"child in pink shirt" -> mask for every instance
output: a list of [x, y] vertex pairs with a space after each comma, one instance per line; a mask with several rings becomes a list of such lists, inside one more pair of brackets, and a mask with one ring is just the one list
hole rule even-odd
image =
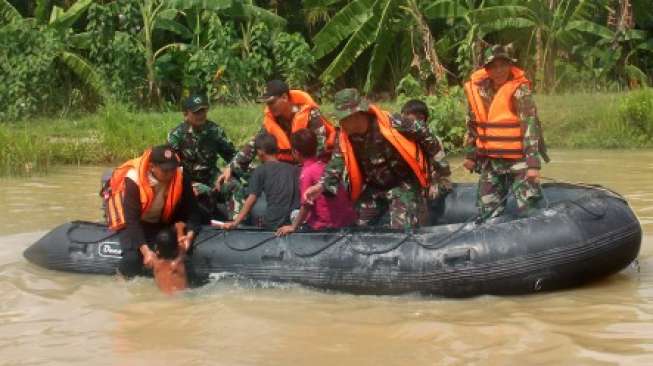
[[303, 199], [305, 190], [319, 181], [327, 164], [316, 157], [317, 147], [317, 138], [313, 131], [306, 129], [300, 129], [291, 135], [292, 154], [302, 165], [299, 181], [300, 196], [302, 200], [299, 215], [294, 219], [292, 224], [281, 227], [276, 231], [278, 236], [286, 235], [295, 231], [304, 223], [312, 230], [320, 230], [346, 227], [354, 224], [356, 220], [356, 213], [345, 189], [338, 189], [336, 196], [322, 194], [312, 202], [308, 202]]

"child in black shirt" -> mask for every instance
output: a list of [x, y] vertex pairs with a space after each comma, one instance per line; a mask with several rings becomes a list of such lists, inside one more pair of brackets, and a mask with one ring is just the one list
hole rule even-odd
[[276, 157], [278, 150], [276, 138], [272, 135], [266, 133], [256, 136], [255, 143], [257, 156], [263, 163], [253, 171], [249, 184], [249, 194], [241, 210], [234, 221], [225, 223], [222, 227], [226, 230], [234, 229], [245, 219], [261, 194], [265, 194], [267, 205], [263, 220], [263, 225], [266, 229], [275, 230], [279, 227], [290, 223], [290, 213], [299, 207], [299, 170], [296, 166], [283, 162], [278, 161]]

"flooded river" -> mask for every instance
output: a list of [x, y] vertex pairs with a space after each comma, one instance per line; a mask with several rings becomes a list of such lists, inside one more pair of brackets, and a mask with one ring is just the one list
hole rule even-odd
[[[160, 294], [150, 278], [124, 282], [115, 278], [58, 273], [36, 267], [23, 260], [22, 251], [51, 227], [73, 219], [97, 220], [100, 216], [98, 190], [102, 167], [60, 168], [43, 177], [0, 179], [0, 365], [451, 365], [464, 364], [653, 365], [653, 151], [556, 151], [542, 175], [563, 180], [599, 183], [624, 194], [640, 218], [645, 235], [640, 258], [640, 271], [633, 267], [591, 286], [562, 292], [512, 297], [484, 296], [460, 301], [423, 296], [361, 296], [321, 292], [300, 287], [269, 284], [250, 286], [221, 280], [172, 298]], [[457, 180], [471, 181], [476, 177], [455, 170]]]

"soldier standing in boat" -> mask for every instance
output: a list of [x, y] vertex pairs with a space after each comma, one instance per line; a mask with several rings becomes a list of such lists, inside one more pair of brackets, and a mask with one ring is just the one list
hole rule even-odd
[[470, 79], [465, 85], [468, 107], [467, 133], [465, 140], [465, 156], [464, 167], [471, 172], [478, 172], [480, 176], [478, 186], [478, 204], [481, 215], [485, 218], [500, 216], [505, 209], [506, 197], [511, 188], [514, 193], [519, 211], [523, 214], [534, 208], [541, 197], [540, 176], [541, 158], [548, 162], [541, 131], [541, 126], [531, 91], [530, 82], [526, 77], [525, 72], [515, 65], [516, 60], [510, 56], [510, 46], [494, 45], [485, 50], [483, 66], [472, 74]]

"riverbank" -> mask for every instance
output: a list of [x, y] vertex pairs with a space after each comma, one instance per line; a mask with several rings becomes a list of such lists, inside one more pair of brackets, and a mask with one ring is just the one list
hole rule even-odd
[[[94, 114], [75, 118], [43, 118], [14, 123], [0, 122], [0, 175], [18, 175], [46, 171], [52, 164], [89, 164], [110, 165], [137, 155], [146, 147], [164, 142], [168, 131], [182, 121], [181, 112], [132, 112], [123, 106], [111, 105]], [[649, 90], [629, 93], [581, 94], [558, 95], [554, 96], [538, 95], [536, 100], [549, 148], [653, 148], [653, 119], [646, 111], [653, 111], [653, 91]], [[215, 106], [211, 110], [208, 117], [224, 127], [228, 135], [237, 145], [241, 145], [258, 130], [262, 120], [261, 105], [249, 104], [236, 106]], [[391, 103], [385, 105], [389, 110], [398, 111], [400, 106]], [[328, 115], [332, 110], [332, 105], [325, 105], [323, 109]]]

